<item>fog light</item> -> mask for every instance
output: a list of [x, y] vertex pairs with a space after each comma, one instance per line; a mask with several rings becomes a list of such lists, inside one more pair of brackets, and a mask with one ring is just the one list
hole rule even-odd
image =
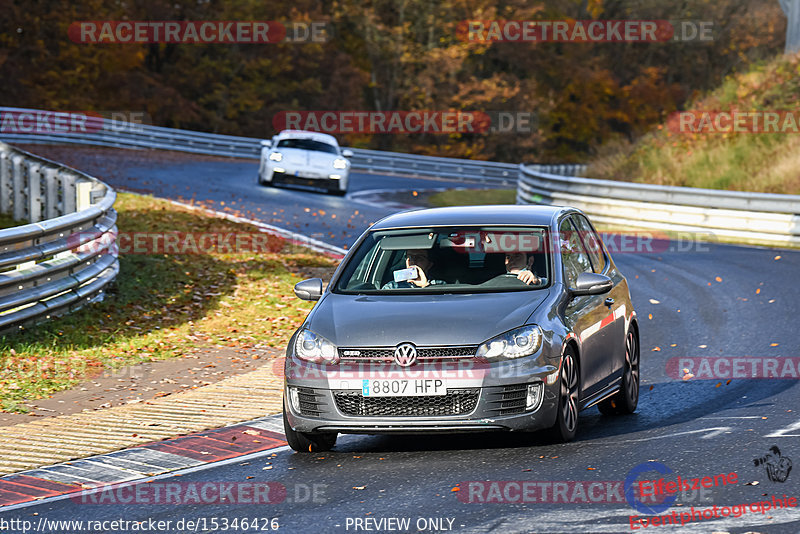
[[294, 387], [288, 387], [289, 399], [292, 407], [294, 411], [299, 412], [300, 408], [299, 397], [299, 393], [298, 388]]
[[329, 177], [331, 179], [341, 179], [341, 175], [337, 174], [330, 174]]
[[273, 170], [274, 173], [285, 173], [285, 169], [280, 167], [274, 167]]
[[543, 385], [540, 381], [532, 384], [528, 384], [527, 388], [526, 405], [526, 410], [535, 410], [539, 408], [541, 404], [543, 397]]

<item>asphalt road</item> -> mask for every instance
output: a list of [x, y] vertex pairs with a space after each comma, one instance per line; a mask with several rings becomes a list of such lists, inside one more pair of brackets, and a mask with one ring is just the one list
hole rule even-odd
[[[280, 532], [631, 532], [630, 515], [644, 515], [625, 502], [622, 482], [639, 464], [656, 460], [672, 471], [667, 480], [737, 473], [735, 484], [680, 494], [669, 512], [771, 501], [772, 497], [800, 498], [800, 473], [796, 467], [784, 482], [769, 481], [765, 467], [753, 463], [778, 445], [783, 456], [800, 463], [800, 406], [797, 379], [706, 379], [697, 367], [694, 378], [682, 380], [666, 373], [671, 358], [704, 357], [798, 357], [800, 252], [760, 248], [682, 243], [683, 251], [614, 254], [615, 261], [628, 278], [641, 327], [642, 357], [642, 392], [636, 415], [606, 418], [593, 409], [581, 413], [577, 440], [567, 445], [550, 445], [538, 435], [487, 434], [427, 436], [342, 436], [333, 452], [299, 455], [287, 450], [169, 478], [169, 482], [277, 482], [286, 486], [287, 499], [271, 504], [100, 505], [61, 500], [0, 514], [0, 521], [14, 518], [172, 520], [166, 531], [195, 531], [178, 520], [202, 519], [210, 531], [244, 532], [241, 524], [232, 529], [233, 518], [277, 518]], [[235, 162], [124, 168], [125, 177], [160, 196], [187, 198], [187, 186], [197, 201], [231, 202], [245, 214], [342, 246], [350, 243], [369, 223], [394, 209], [306, 192], [255, 187], [255, 164]], [[650, 526], [647, 531], [800, 533], [800, 505], [762, 513], [752, 506], [740, 517], [689, 522], [681, 527]], [[354, 175], [353, 190], [443, 187], [442, 181]], [[572, 484], [552, 502], [541, 502], [543, 490], [551, 497], [558, 482], [604, 482], [590, 497], [577, 492]], [[526, 502], [484, 502], [518, 498], [521, 494], [491, 481], [537, 481]], [[270, 522], [259, 521], [258, 531], [268, 531]], [[611, 502], [587, 502], [607, 494]], [[409, 520], [408, 527], [386, 519]], [[662, 476], [651, 470], [641, 479]]]

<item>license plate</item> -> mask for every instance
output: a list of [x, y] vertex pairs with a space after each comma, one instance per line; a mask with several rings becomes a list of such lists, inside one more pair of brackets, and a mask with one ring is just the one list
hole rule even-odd
[[446, 395], [447, 391], [447, 387], [443, 379], [362, 379], [362, 397], [423, 396]]

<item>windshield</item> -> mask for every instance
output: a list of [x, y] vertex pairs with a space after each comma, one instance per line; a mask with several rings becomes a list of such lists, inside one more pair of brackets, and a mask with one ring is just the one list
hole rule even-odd
[[487, 227], [456, 227], [372, 231], [350, 258], [334, 288], [334, 292], [383, 294], [431, 292], [464, 293], [533, 290], [546, 287], [550, 280], [550, 266], [546, 227]]
[[330, 144], [314, 140], [308, 139], [289, 138], [280, 140], [277, 145], [277, 148], [289, 148], [316, 151], [333, 154], [338, 154], [338, 151], [336, 147]]

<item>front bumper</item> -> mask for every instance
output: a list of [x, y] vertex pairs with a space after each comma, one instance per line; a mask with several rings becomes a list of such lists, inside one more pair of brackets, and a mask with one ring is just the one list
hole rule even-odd
[[349, 179], [349, 169], [340, 170], [331, 168], [330, 172], [324, 172], [319, 169], [308, 169], [275, 163], [276, 164], [267, 164], [264, 181], [283, 184], [297, 185], [345, 191], [347, 187], [347, 183]]
[[[515, 431], [530, 431], [551, 427], [555, 421], [558, 398], [558, 382], [548, 385], [537, 377], [523, 378], [518, 376], [506, 383], [488, 384], [491, 380], [482, 379], [482, 383], [447, 382], [448, 394], [443, 396], [415, 397], [362, 397], [360, 390], [320, 387], [320, 381], [286, 380], [284, 390], [284, 409], [289, 423], [294, 430], [302, 432], [329, 432], [371, 434], [397, 433], [457, 432], [510, 430]], [[540, 382], [543, 389], [541, 403], [537, 409], [525, 410], [525, 396], [528, 384]], [[291, 402], [288, 387], [297, 388], [299, 402]]]

